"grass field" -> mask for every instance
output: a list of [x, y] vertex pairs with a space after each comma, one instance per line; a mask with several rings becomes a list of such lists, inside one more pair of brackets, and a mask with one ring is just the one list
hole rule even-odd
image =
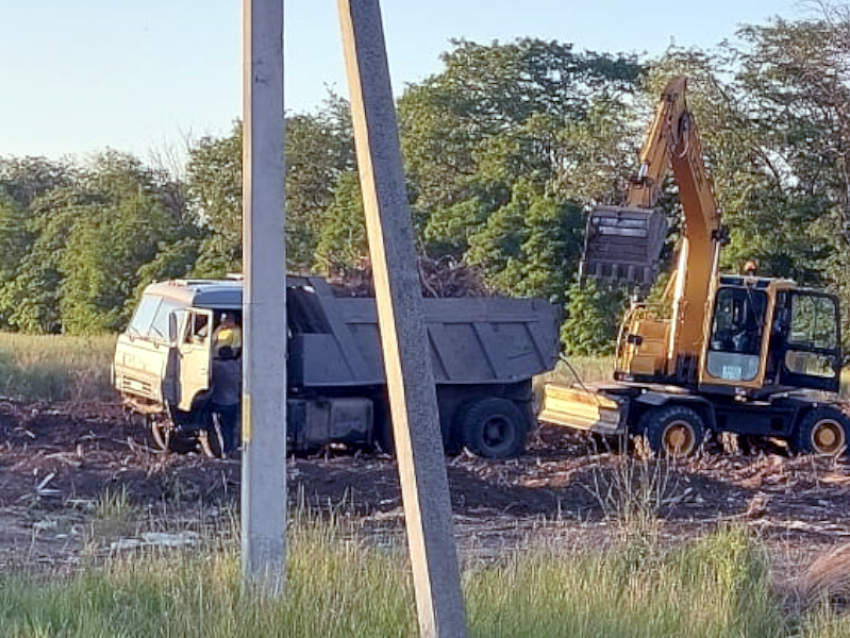
[[115, 401], [109, 378], [116, 337], [111, 335], [91, 337], [49, 336], [0, 333], [0, 396], [25, 401]]
[[[287, 595], [271, 601], [241, 587], [236, 524], [206, 534], [194, 548], [133, 550], [104, 557], [94, 549], [70, 569], [55, 571], [30, 568], [0, 572], [0, 636], [5, 638], [198, 637], [405, 637], [418, 635], [407, 559], [402, 546], [361, 536], [355, 528], [297, 514], [289, 534]], [[762, 544], [741, 528], [727, 528], [679, 547], [661, 547], [643, 522], [636, 525], [617, 510], [624, 523], [619, 540], [613, 538], [610, 550], [590, 552], [533, 544], [486, 561], [467, 559], [462, 576], [471, 638], [673, 638], [837, 638], [850, 635], [850, 618], [830, 609], [828, 597], [802, 596], [803, 605], [781, 585], [787, 574], [771, 575]], [[108, 378], [115, 338], [40, 337], [0, 334], [0, 395], [25, 400], [114, 400]], [[102, 536], [132, 534], [139, 514], [123, 493], [108, 493], [96, 506], [91, 524], [92, 548], [104, 547]], [[588, 382], [610, 377], [611, 359], [572, 358], [575, 373], [562, 363], [548, 378]]]
[[[399, 545], [380, 548], [350, 530], [330, 523], [302, 520], [294, 524], [289, 535], [288, 576], [284, 598], [269, 600], [241, 587], [237, 547], [232, 533], [214, 537], [192, 550], [140, 550], [110, 558], [63, 577], [21, 573], [0, 573], [0, 635], [9, 638], [75, 638], [175, 636], [236, 638], [262, 636], [344, 638], [413, 637], [417, 633], [408, 562]], [[774, 591], [761, 546], [743, 531], [732, 527], [684, 546], [664, 550], [643, 538], [624, 541], [604, 553], [569, 552], [549, 547], [536, 547], [507, 553], [496, 562], [466, 564], [463, 580], [471, 638], [726, 638], [824, 638], [850, 635], [850, 621], [819, 606], [795, 613]]]

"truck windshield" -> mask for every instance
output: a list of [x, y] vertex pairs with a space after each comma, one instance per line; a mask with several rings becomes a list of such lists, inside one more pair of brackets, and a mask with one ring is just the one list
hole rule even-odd
[[141, 300], [127, 328], [127, 333], [133, 336], [167, 341], [169, 316], [172, 312], [185, 308], [185, 304], [172, 299], [156, 296], [144, 295]]

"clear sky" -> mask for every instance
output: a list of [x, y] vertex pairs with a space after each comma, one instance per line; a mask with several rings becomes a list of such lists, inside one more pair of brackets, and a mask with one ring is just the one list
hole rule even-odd
[[[184, 137], [226, 133], [241, 110], [241, 0], [0, 0], [0, 155], [48, 155], [83, 154], [109, 146], [146, 157], [150, 150], [180, 143]], [[390, 66], [396, 92], [440, 69], [439, 57], [453, 37], [485, 42], [528, 36], [572, 42], [580, 49], [658, 54], [671, 43], [709, 47], [732, 35], [739, 24], [764, 22], [769, 16], [802, 17], [807, 9], [797, 0], [719, 0], [698, 2], [683, 0], [437, 0], [382, 0]], [[313, 110], [320, 103], [329, 87], [347, 95], [335, 0], [285, 0], [286, 106], [289, 111]]]

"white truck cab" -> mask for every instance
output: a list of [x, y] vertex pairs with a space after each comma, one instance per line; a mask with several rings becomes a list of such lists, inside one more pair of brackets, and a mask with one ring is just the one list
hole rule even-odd
[[146, 288], [127, 328], [118, 338], [113, 365], [113, 385], [125, 401], [135, 410], [147, 416], [155, 428], [155, 435], [163, 435], [161, 423], [174, 420], [185, 422], [193, 416], [199, 417], [198, 409], [204, 403], [211, 386], [210, 374], [213, 349], [213, 333], [224, 312], [235, 313], [238, 324], [241, 317], [241, 282], [226, 280], [175, 280], [150, 285]]

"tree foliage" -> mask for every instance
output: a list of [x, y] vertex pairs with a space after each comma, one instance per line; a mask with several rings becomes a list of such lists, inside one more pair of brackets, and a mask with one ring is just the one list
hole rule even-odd
[[[437, 259], [446, 255], [480, 269], [486, 283], [503, 295], [541, 296], [565, 305], [567, 318], [561, 332], [566, 350], [577, 355], [610, 352], [625, 298], [622, 291], [575, 284], [586, 210], [599, 203], [620, 204], [630, 177], [636, 171], [636, 153], [663, 86], [674, 74], [689, 76], [689, 102], [701, 133], [706, 160], [731, 240], [721, 256], [724, 269], [737, 270], [745, 259], [757, 258], [762, 273], [838, 290], [850, 309], [850, 14], [848, 5], [817, 3], [817, 10], [800, 20], [777, 19], [743, 27], [734, 39], [710, 50], [672, 48], [656, 59], [577, 51], [570, 44], [527, 38], [505, 43], [452, 42], [437, 73], [407, 87], [397, 104], [410, 205], [419, 249]], [[181, 180], [128, 155], [107, 151], [89, 162], [0, 157], [0, 328], [39, 332], [90, 332], [120, 329], [143, 286], [153, 280], [183, 276], [219, 276], [242, 268], [242, 128], [238, 121], [227, 135], [205, 137], [190, 146]], [[287, 267], [295, 271], [337, 272], [362, 265], [368, 251], [348, 103], [332, 94], [316, 112], [286, 114]], [[675, 185], [667, 183], [658, 203], [674, 223], [670, 243], [675, 244], [680, 216]]]

